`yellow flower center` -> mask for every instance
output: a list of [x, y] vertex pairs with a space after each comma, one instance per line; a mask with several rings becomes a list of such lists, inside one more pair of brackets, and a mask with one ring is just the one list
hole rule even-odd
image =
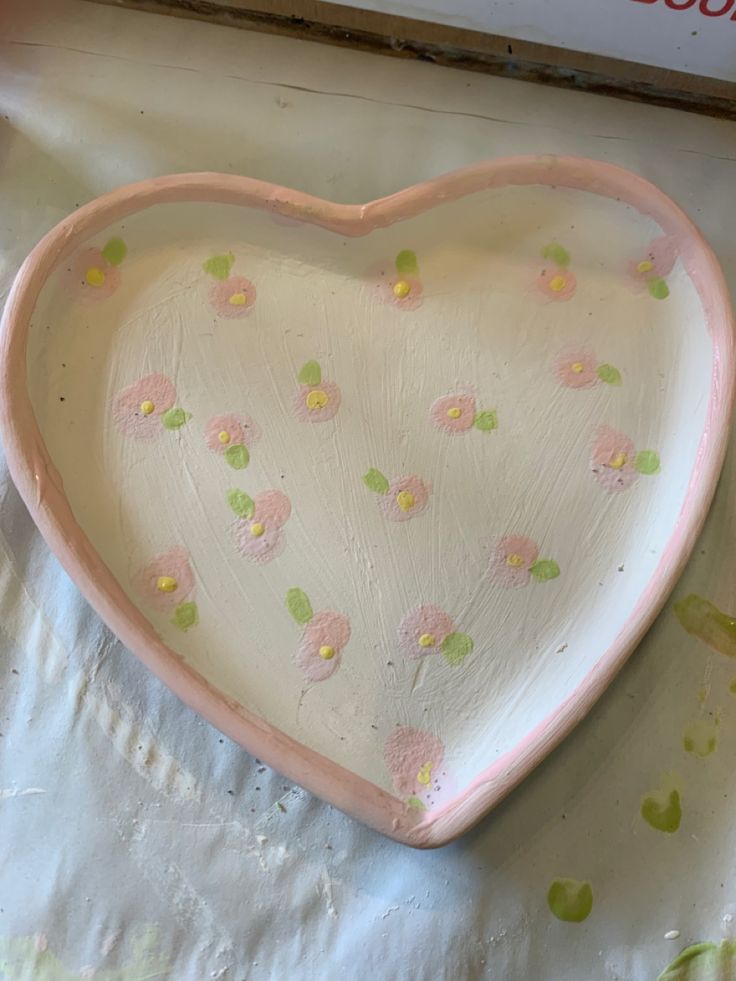
[[406, 298], [411, 291], [411, 286], [406, 280], [399, 280], [393, 287], [393, 292], [395, 297], [401, 299]]
[[627, 457], [625, 453], [621, 452], [611, 457], [609, 464], [610, 467], [617, 470], [621, 469], [625, 465], [627, 461]]
[[639, 273], [645, 273], [651, 271], [653, 268], [653, 262], [649, 260], [644, 260], [639, 262], [636, 268]]
[[140, 410], [143, 415], [147, 416], [153, 413], [155, 409], [154, 403], [150, 400], [144, 400], [140, 406]]
[[101, 287], [105, 282], [106, 277], [104, 271], [98, 267], [94, 266], [88, 268], [86, 272], [85, 278], [88, 285], [96, 287]]
[[323, 408], [329, 403], [329, 397], [326, 392], [320, 389], [316, 389], [309, 392], [306, 397], [306, 405], [309, 410], [318, 410]]
[[223, 430], [219, 432], [218, 437], [219, 442], [224, 445], [230, 442], [230, 435], [227, 431]]
[[244, 305], [247, 301], [247, 295], [243, 292], [236, 292], [231, 295], [228, 300], [228, 303], [233, 306], [239, 306]]
[[462, 414], [462, 410], [456, 406], [448, 409], [447, 412], [447, 416], [451, 419], [455, 420], [460, 418]]
[[523, 565], [524, 561], [523, 556], [517, 553], [512, 553], [507, 556], [506, 561], [507, 565], [512, 567], [517, 568]]
[[161, 576], [157, 578], [156, 586], [159, 591], [166, 593], [172, 593], [177, 589], [178, 584], [175, 578], [168, 576]]
[[320, 657], [326, 660], [332, 659], [335, 655], [335, 651], [334, 647], [328, 645], [324, 645], [319, 648], [319, 653]]
[[409, 512], [414, 506], [415, 502], [415, 498], [413, 494], [407, 490], [403, 490], [396, 496], [396, 503], [403, 512]]
[[549, 281], [549, 286], [552, 291], [557, 292], [561, 291], [566, 285], [566, 281], [564, 277], [560, 275], [556, 275]]
[[255, 537], [261, 537], [265, 532], [265, 526], [260, 522], [254, 522], [250, 527], [250, 534]]
[[429, 785], [431, 778], [431, 774], [432, 764], [430, 760], [421, 766], [417, 774], [417, 781], [421, 784], [425, 786]]
[[434, 646], [436, 640], [434, 635], [429, 633], [423, 633], [419, 638], [419, 645], [424, 648], [428, 648]]
[[574, 373], [579, 374], [584, 370], [584, 365], [579, 361], [571, 364], [571, 369]]

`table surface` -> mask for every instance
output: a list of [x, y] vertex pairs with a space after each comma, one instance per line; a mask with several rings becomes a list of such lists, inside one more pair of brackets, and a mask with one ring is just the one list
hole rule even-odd
[[[736, 935], [735, 823], [736, 696], [729, 690], [736, 666], [683, 630], [669, 606], [588, 719], [508, 800], [461, 841], [436, 852], [413, 852], [365, 829], [273, 773], [182, 706], [100, 623], [46, 549], [0, 461], [0, 967], [9, 978], [184, 979], [365, 979], [395, 981], [450, 979], [651, 979], [690, 944]], [[733, 289], [736, 285], [736, 124], [715, 119], [176, 19], [68, 0], [9, 1], [0, 14], [0, 187], [0, 298], [28, 250], [44, 232], [82, 203], [125, 182], [178, 171], [221, 170], [277, 182], [342, 202], [367, 201], [479, 159], [517, 153], [577, 153], [621, 164], [657, 183], [693, 217], [713, 244]], [[695, 592], [726, 610], [736, 608], [736, 570], [734, 566], [736, 456], [731, 452], [703, 535], [673, 598]], [[591, 882], [594, 910], [583, 923], [560, 922], [548, 909], [548, 888], [557, 877]], [[674, 786], [680, 794], [683, 820], [674, 834], [657, 831], [640, 816], [642, 797]], [[717, 738], [717, 748], [703, 759], [683, 746], [694, 723]]]

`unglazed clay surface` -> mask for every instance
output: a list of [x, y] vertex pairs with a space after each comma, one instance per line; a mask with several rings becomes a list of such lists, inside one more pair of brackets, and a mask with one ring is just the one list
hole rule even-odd
[[[547, 732], [561, 707], [574, 703], [568, 729], [650, 621], [690, 547], [717, 475], [730, 385], [713, 383], [730, 354], [730, 329], [700, 263], [699, 246], [620, 199], [551, 182], [431, 195], [385, 228], [358, 216], [342, 227], [315, 203], [275, 207], [193, 200], [148, 204], [75, 239], [54, 264], [39, 292], [28, 333], [27, 382], [33, 413], [78, 527], [171, 655], [235, 706], [322, 757], [291, 766], [292, 775], [320, 793], [325, 788], [306, 771], [335, 764], [393, 796], [393, 831], [405, 838], [477, 795], [499, 761], [540, 758], [565, 732]], [[477, 818], [477, 806], [430, 843], [449, 838]], [[360, 803], [336, 801], [362, 817]]]

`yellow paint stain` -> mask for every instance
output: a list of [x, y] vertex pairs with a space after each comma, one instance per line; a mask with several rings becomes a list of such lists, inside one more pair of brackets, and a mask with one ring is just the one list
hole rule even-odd
[[564, 277], [558, 275], [551, 278], [549, 285], [550, 289], [555, 292], [559, 292], [564, 289], [566, 285], [566, 281]]
[[700, 758], [705, 758], [716, 751], [718, 743], [718, 720], [696, 719], [687, 724], [683, 732], [683, 748], [688, 752]]
[[415, 498], [413, 494], [407, 490], [403, 490], [396, 496], [396, 502], [399, 508], [404, 512], [410, 511], [414, 506], [415, 502]]
[[88, 285], [96, 287], [100, 287], [104, 285], [106, 277], [104, 271], [98, 267], [94, 266], [86, 270], [85, 278]]
[[247, 301], [247, 295], [243, 292], [236, 292], [229, 297], [228, 302], [230, 305], [237, 306], [245, 305]]
[[396, 298], [401, 299], [406, 298], [411, 291], [411, 287], [409, 283], [404, 280], [399, 280], [393, 287], [393, 292]]
[[309, 410], [318, 410], [324, 408], [329, 403], [329, 397], [326, 392], [320, 389], [316, 389], [309, 392], [306, 397], [306, 405]]
[[419, 638], [419, 645], [424, 648], [428, 648], [434, 646], [436, 640], [434, 635], [429, 633], [423, 633]]
[[701, 640], [714, 650], [726, 656], [736, 657], [736, 619], [720, 610], [709, 601], [695, 594], [691, 594], [674, 603], [673, 610], [680, 623], [687, 632]]
[[417, 775], [417, 781], [424, 786], [430, 785], [431, 780], [431, 774], [432, 764], [430, 760], [421, 766]]
[[250, 534], [255, 537], [261, 537], [265, 532], [265, 526], [260, 522], [254, 522], [250, 527]]
[[447, 416], [450, 418], [455, 420], [460, 418], [462, 414], [462, 410], [458, 407], [452, 407], [447, 410]]
[[177, 590], [178, 584], [175, 578], [168, 576], [160, 576], [157, 580], [156, 586], [159, 591], [166, 593], [171, 593]]
[[335, 648], [329, 645], [324, 645], [319, 648], [319, 653], [320, 657], [326, 660], [332, 659], [335, 655]]
[[219, 442], [224, 445], [229, 443], [231, 438], [229, 433], [224, 430], [219, 432], [218, 437]]

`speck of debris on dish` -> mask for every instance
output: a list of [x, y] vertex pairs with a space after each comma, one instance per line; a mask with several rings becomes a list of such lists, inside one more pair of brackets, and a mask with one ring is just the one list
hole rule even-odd
[[623, 572], [624, 570], [624, 564], [622, 564], [618, 566], [618, 570], [619, 572]]
[[664, 935], [664, 939], [669, 940], [674, 940], [680, 937], [680, 930], [668, 930]]
[[568, 647], [568, 643], [564, 643], [562, 644], [556, 648], [555, 653], [563, 653]]

